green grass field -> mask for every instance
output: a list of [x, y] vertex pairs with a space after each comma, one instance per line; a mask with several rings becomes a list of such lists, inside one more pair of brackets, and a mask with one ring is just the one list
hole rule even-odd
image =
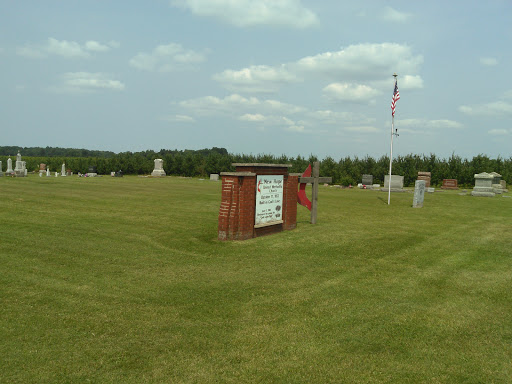
[[221, 183], [173, 177], [158, 179], [135, 177], [113, 178], [40, 178], [31, 174], [26, 178], [0, 178], [0, 383], [480, 383], [512, 383], [512, 198], [476, 198], [449, 191], [426, 194], [424, 208], [412, 209], [412, 193], [393, 194], [388, 207], [386, 192], [320, 188], [318, 225], [309, 225], [309, 211], [299, 206], [297, 229], [241, 242], [221, 242], [216, 239]]

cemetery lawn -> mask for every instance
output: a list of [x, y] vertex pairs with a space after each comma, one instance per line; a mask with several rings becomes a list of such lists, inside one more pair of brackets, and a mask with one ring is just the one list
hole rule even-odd
[[0, 382], [13, 383], [345, 383], [511, 383], [512, 375], [512, 198], [459, 196], [457, 190], [425, 194], [424, 208], [412, 209], [413, 193], [393, 193], [389, 207], [385, 192], [320, 187], [318, 225], [309, 225], [307, 209], [299, 206], [297, 229], [241, 242], [221, 242], [216, 239], [221, 182], [173, 177], [159, 178], [126, 177], [120, 178], [38, 177], [30, 174], [28, 178], [0, 178], [1, 237], [0, 246]]

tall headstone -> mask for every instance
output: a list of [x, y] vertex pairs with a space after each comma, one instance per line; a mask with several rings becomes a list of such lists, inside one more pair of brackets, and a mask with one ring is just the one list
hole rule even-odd
[[9, 157], [7, 161], [7, 168], [6, 173], [8, 174], [12, 174], [13, 172], [12, 165], [12, 161], [10, 157]]
[[19, 151], [16, 158], [16, 160], [14, 172], [17, 178], [18, 177], [24, 177], [25, 175], [25, 170], [24, 163], [21, 159], [21, 155]]
[[51, 176], [50, 169], [51, 168], [47, 167], [46, 174], [47, 177], [50, 177]]
[[151, 175], [151, 176], [158, 177], [162, 177], [167, 175], [163, 169], [163, 160], [161, 159], [155, 159], [154, 162], [154, 169]]
[[424, 196], [426, 187], [426, 181], [424, 180], [416, 180], [415, 183], [415, 187], [413, 201], [413, 207], [415, 208], [419, 208], [423, 207]]
[[423, 172], [419, 171], [417, 180], [424, 180], [426, 185], [424, 186], [427, 188], [431, 187], [430, 186], [431, 178], [431, 172]]
[[[501, 180], [500, 183], [501, 186], [504, 193], [508, 192], [507, 185], [506, 181], [505, 180]], [[1, 161], [0, 164], [1, 166]]]
[[4, 176], [3, 175], [3, 172], [2, 161], [0, 161], [0, 177]]
[[494, 197], [495, 195], [492, 187], [493, 175], [488, 173], [484, 172], [482, 173], [474, 175], [475, 181], [475, 186], [471, 194], [473, 196], [490, 197]]
[[61, 169], [61, 176], [67, 176], [66, 172], [65, 163], [63, 163]]
[[[391, 192], [404, 192], [403, 186], [404, 182], [404, 176], [396, 175], [391, 175]], [[390, 182], [389, 175], [385, 175], [384, 180], [384, 187], [380, 189], [382, 190], [380, 191], [387, 192], [388, 192], [390, 184]]]
[[373, 175], [365, 174], [363, 174], [362, 177], [362, 185], [368, 186], [371, 187], [373, 186]]

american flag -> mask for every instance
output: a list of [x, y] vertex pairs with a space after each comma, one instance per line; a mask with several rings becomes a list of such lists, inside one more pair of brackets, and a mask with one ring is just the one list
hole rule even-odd
[[394, 118], [395, 111], [395, 107], [396, 103], [400, 98], [400, 97], [397, 84], [397, 80], [395, 80], [395, 85], [392, 100], [391, 107], [392, 111], [392, 115]]

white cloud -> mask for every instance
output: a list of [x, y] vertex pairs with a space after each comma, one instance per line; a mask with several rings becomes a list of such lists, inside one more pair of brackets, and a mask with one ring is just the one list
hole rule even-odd
[[108, 90], [121, 91], [125, 89], [125, 85], [121, 81], [110, 79], [106, 74], [100, 73], [78, 72], [69, 72], [61, 75], [61, 84], [58, 86], [53, 88], [53, 91], [69, 93], [79, 93], [92, 92], [104, 90]]
[[399, 85], [399, 89], [408, 90], [415, 89], [419, 89], [423, 88], [423, 80], [420, 76], [416, 75], [406, 75], [401, 78], [400, 77]]
[[468, 115], [473, 116], [489, 116], [500, 117], [510, 115], [512, 115], [512, 103], [501, 100], [498, 101], [480, 105], [473, 106], [469, 106], [465, 105], [459, 107], [459, 111]]
[[322, 74], [326, 76], [353, 82], [360, 81], [382, 80], [390, 76], [395, 72], [404, 74], [417, 73], [423, 61], [423, 56], [413, 54], [411, 48], [407, 46], [393, 43], [384, 43], [380, 44], [364, 44], [352, 45], [338, 51], [330, 52], [326, 52], [313, 56], [303, 58], [293, 65], [300, 71], [308, 73]]
[[381, 93], [381, 92], [366, 85], [355, 84], [341, 83], [331, 83], [323, 89], [324, 94], [328, 97], [332, 99], [345, 101], [352, 102], [368, 102]]
[[130, 65], [140, 70], [166, 72], [177, 70], [189, 69], [191, 64], [197, 64], [206, 60], [205, 54], [183, 48], [181, 44], [174, 43], [170, 43], [166, 45], [159, 45], [150, 53], [140, 52], [129, 61]]
[[459, 129], [464, 128], [462, 124], [456, 121], [445, 119], [432, 120], [422, 119], [400, 119], [400, 127], [408, 128], [415, 131], [415, 132], [428, 129]]
[[104, 45], [98, 42], [94, 41], [87, 41], [85, 44], [85, 49], [89, 51], [98, 52], [105, 52], [110, 50], [110, 47], [106, 45]]
[[480, 59], [480, 63], [485, 66], [495, 66], [499, 63], [498, 62], [496, 58], [487, 57], [483, 57], [481, 58]]
[[281, 85], [299, 81], [296, 76], [288, 71], [284, 65], [276, 67], [272, 67], [264, 65], [253, 66], [239, 70], [226, 70], [219, 74], [214, 75], [213, 79], [219, 82], [226, 88], [232, 91], [239, 92], [246, 92], [265, 93], [276, 92]]
[[243, 121], [256, 122], [260, 122], [265, 121], [266, 117], [261, 114], [257, 113], [255, 114], [251, 114], [247, 113], [239, 117], [239, 120]]
[[397, 22], [401, 23], [406, 22], [410, 19], [412, 15], [409, 13], [400, 12], [390, 7], [386, 7], [383, 12], [382, 17], [385, 21], [393, 22]]
[[423, 88], [423, 79], [417, 74], [423, 61], [422, 55], [414, 55], [410, 47], [391, 43], [367, 44], [352, 45], [339, 51], [322, 53], [314, 56], [305, 57], [293, 62], [282, 64], [276, 66], [256, 65], [238, 70], [229, 69], [212, 77], [231, 92], [264, 93], [275, 92], [284, 85], [297, 82], [314, 80], [318, 77], [329, 78], [340, 84], [351, 84], [344, 89], [340, 86], [333, 85], [324, 89], [327, 96], [344, 100], [348, 100], [351, 96], [359, 97], [358, 102], [370, 98], [393, 85], [391, 75], [396, 71], [401, 75], [399, 89], [416, 89]]
[[190, 10], [195, 15], [214, 18], [237, 27], [248, 27], [260, 25], [268, 25], [297, 28], [306, 28], [318, 24], [317, 16], [310, 10], [302, 6], [299, 0], [235, 0], [172, 0], [171, 5]]
[[492, 135], [496, 135], [500, 136], [505, 135], [509, 135], [510, 133], [510, 131], [505, 129], [492, 129], [488, 131], [488, 134]]
[[63, 40], [60, 41], [54, 38], [48, 38], [45, 44], [37, 45], [29, 44], [17, 48], [16, 51], [18, 55], [30, 58], [45, 58], [51, 55], [55, 55], [67, 58], [86, 58], [90, 57], [90, 52], [108, 52], [114, 45], [105, 45], [91, 40], [82, 45], [76, 42]]
[[220, 117], [250, 123], [254, 128], [263, 129], [270, 127], [298, 133], [323, 132], [329, 127], [352, 126], [357, 128], [349, 128], [348, 131], [369, 133], [379, 131], [370, 126], [375, 123], [375, 119], [351, 112], [337, 112], [329, 110], [320, 110], [314, 111], [307, 108], [271, 99], [261, 99], [253, 97], [244, 97], [237, 94], [233, 94], [222, 98], [210, 96], [180, 101], [182, 102], [171, 104], [179, 110], [188, 115], [202, 117]]

